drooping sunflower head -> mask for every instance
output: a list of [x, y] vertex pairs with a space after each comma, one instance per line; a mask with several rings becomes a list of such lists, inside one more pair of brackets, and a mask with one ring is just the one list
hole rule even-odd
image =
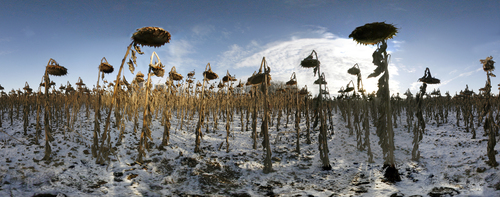
[[106, 62], [102, 62], [99, 66], [99, 70], [107, 74], [112, 73], [114, 70], [113, 66]]
[[391, 24], [388, 24], [384, 22], [376, 22], [372, 23], [368, 23], [362, 26], [357, 27], [349, 36], [349, 38], [353, 38], [353, 40], [360, 44], [369, 45], [374, 45], [384, 40], [391, 39], [398, 33], [398, 28]]
[[46, 70], [49, 75], [58, 76], [63, 76], [67, 74], [67, 68], [64, 67], [59, 65], [56, 61], [51, 58], [49, 61], [48, 65], [46, 66]]
[[204, 80], [208, 80], [206, 81], [217, 79], [218, 77], [218, 75], [214, 72], [211, 70], [211, 67], [209, 63], [208, 63], [204, 72], [203, 71], [204, 79]]
[[152, 70], [154, 74], [158, 77], [163, 77], [164, 75], [165, 70], [161, 67], [152, 67]]
[[183, 76], [180, 74], [176, 72], [176, 69], [174, 65], [169, 73], [169, 75], [170, 79], [175, 81], [179, 81], [183, 79]]
[[480, 61], [483, 65], [483, 69], [485, 72], [489, 71], [493, 71], [495, 69], [494, 64], [495, 63], [492, 59], [492, 56], [490, 56], [485, 59], [481, 59]]
[[138, 83], [144, 82], [144, 77], [143, 79], [144, 75], [144, 74], [139, 71], [136, 75], [134, 82], [135, 81]]
[[74, 83], [79, 87], [81, 87], [85, 86], [85, 82], [84, 84], [83, 81], [80, 77], [77, 82], [78, 83]]
[[171, 37], [170, 33], [162, 28], [158, 27], [143, 27], [143, 28], [136, 29], [138, 30], [133, 34], [132, 38], [136, 44], [139, 44], [143, 46], [158, 47], [170, 42]]

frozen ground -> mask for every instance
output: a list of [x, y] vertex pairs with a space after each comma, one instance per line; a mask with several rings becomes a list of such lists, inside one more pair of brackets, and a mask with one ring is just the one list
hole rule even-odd
[[[409, 196], [416, 195], [427, 196], [432, 189], [442, 187], [451, 188], [459, 192], [458, 196], [500, 196], [500, 174], [497, 168], [492, 168], [485, 164], [487, 139], [483, 135], [482, 127], [477, 128], [478, 139], [471, 140], [471, 133], [465, 133], [464, 128], [454, 126], [455, 118], [450, 116], [449, 123], [438, 127], [432, 120], [427, 123], [427, 129], [420, 146], [422, 159], [418, 162], [411, 161], [412, 135], [406, 131], [404, 117], [399, 119], [395, 137], [397, 166], [403, 181], [394, 184], [384, 183], [381, 169], [383, 161], [374, 126], [371, 130], [371, 147], [374, 154], [375, 163], [368, 163], [366, 151], [356, 151], [356, 135], [350, 135], [345, 123], [339, 114], [334, 115], [334, 130], [329, 130], [329, 157], [333, 169], [329, 171], [322, 171], [318, 152], [317, 141], [318, 131], [312, 131], [313, 144], [305, 144], [305, 121], [301, 122], [302, 134], [300, 138], [301, 153], [294, 152], [296, 136], [293, 127], [293, 118], [288, 127], [284, 129], [285, 115], [283, 118], [279, 138], [275, 126], [270, 128], [274, 172], [269, 174], [262, 173], [264, 154], [261, 143], [262, 138], [258, 139], [259, 149], [252, 149], [251, 131], [241, 132], [239, 115], [235, 114], [234, 121], [231, 125], [230, 151], [226, 154], [225, 143], [219, 151], [220, 144], [226, 140], [225, 121], [219, 120], [218, 128], [214, 130], [212, 121], [202, 140], [203, 154], [193, 154], [195, 134], [196, 117], [186, 121], [184, 128], [180, 129], [180, 120], [173, 114], [170, 144], [165, 150], [159, 150], [155, 147], [160, 144], [163, 128], [158, 121], [154, 119], [151, 128], [155, 145], [147, 155], [143, 164], [135, 163], [139, 133], [132, 133], [132, 122], [126, 122], [126, 137], [108, 166], [97, 165], [90, 153], [94, 115], [86, 118], [83, 111], [79, 117], [74, 130], [63, 135], [63, 127], [53, 126], [55, 140], [51, 142], [53, 153], [51, 162], [39, 161], [44, 155], [43, 141], [38, 145], [34, 144], [35, 120], [31, 119], [27, 137], [23, 135], [22, 118], [14, 121], [12, 127], [5, 113], [2, 130], [8, 134], [0, 132], [0, 196], [32, 196], [36, 194], [47, 194], [73, 196], [183, 196], [198, 195], [223, 196], [389, 196]], [[118, 131], [113, 127], [112, 134], [112, 145], [116, 144]], [[257, 129], [260, 131], [260, 120]]]

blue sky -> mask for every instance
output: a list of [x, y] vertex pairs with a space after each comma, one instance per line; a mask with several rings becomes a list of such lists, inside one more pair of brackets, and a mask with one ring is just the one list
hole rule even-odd
[[[399, 33], [387, 43], [391, 55], [390, 68], [390, 83], [391, 93], [403, 93], [409, 88], [414, 94], [422, 83], [416, 81], [423, 76], [425, 68], [429, 67], [433, 76], [441, 80], [441, 85], [428, 85], [428, 91], [438, 87], [443, 93], [448, 91], [453, 95], [467, 85], [476, 91], [485, 84], [486, 75], [479, 60], [491, 56], [498, 62], [500, 51], [499, 1], [325, 1], [317, 0], [235, 1], [88, 1], [4, 1], [0, 10], [2, 32], [0, 30], [0, 84], [8, 91], [22, 88], [27, 81], [35, 91], [42, 78], [46, 64], [51, 57], [68, 69], [68, 76], [50, 78], [58, 85], [68, 82], [75, 84], [80, 76], [89, 88], [97, 83], [97, 67], [104, 56], [116, 71], [105, 77], [110, 81], [114, 80], [132, 34], [138, 28], [149, 26], [160, 26], [172, 34], [171, 42], [160, 48], [142, 47], [145, 54], [138, 57], [139, 66], [136, 71], [147, 72], [151, 52], [156, 51], [168, 71], [174, 66], [179, 73], [186, 75], [189, 71], [196, 70], [196, 79], [201, 80], [203, 70], [208, 62], [221, 77], [228, 71], [244, 82], [259, 66], [264, 55], [270, 67], [273, 80], [286, 81], [296, 71], [299, 86], [307, 85], [314, 93], [318, 87], [311, 85], [314, 80], [312, 69], [300, 68], [300, 61], [309, 55], [312, 50], [316, 50], [332, 94], [356, 78], [347, 73], [347, 69], [356, 63], [360, 65], [365, 86], [370, 92], [376, 90], [376, 79], [365, 79], [375, 69], [370, 56], [376, 47], [358, 45], [347, 36], [357, 27], [367, 23], [383, 21], [393, 24], [399, 28]], [[129, 81], [134, 77], [125, 67], [124, 75]], [[492, 81], [495, 94], [499, 80], [493, 77]], [[161, 83], [166, 80], [154, 77], [153, 83]]]

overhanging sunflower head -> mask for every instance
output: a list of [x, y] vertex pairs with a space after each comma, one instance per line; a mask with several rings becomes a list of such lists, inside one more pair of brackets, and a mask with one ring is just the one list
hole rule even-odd
[[357, 27], [349, 36], [349, 38], [353, 38], [353, 40], [360, 44], [369, 45], [374, 45], [384, 40], [390, 39], [398, 33], [398, 29], [393, 25], [391, 24], [387, 24], [384, 22], [375, 22], [373, 23], [369, 23], [362, 26]]
[[143, 46], [158, 47], [170, 42], [171, 36], [169, 32], [159, 27], [142, 27], [144, 28], [140, 28], [133, 34], [132, 38], [136, 44], [139, 44]]
[[58, 76], [63, 76], [67, 74], [67, 69], [64, 67], [59, 65], [56, 61], [51, 58], [49, 61], [48, 65], [46, 66], [46, 70], [49, 75]]
[[480, 61], [483, 65], [483, 70], [487, 72], [488, 71], [493, 71], [495, 69], [494, 64], [495, 63], [492, 59], [492, 56], [490, 56], [485, 59], [481, 59]]
[[107, 74], [112, 73], [114, 69], [113, 66], [108, 63], [105, 57], [103, 57], [99, 66], [99, 70]]

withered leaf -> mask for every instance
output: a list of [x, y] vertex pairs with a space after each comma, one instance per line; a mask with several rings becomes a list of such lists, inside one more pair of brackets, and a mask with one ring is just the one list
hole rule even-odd
[[[142, 55], [143, 54], [145, 53], [143, 52], [142, 52], [139, 46], [137, 45], [135, 45], [134, 48], [137, 52], [138, 53]], [[134, 52], [134, 51], [133, 50], [133, 52]]]
[[370, 74], [368, 77], [368, 78], [380, 76], [379, 75], [384, 71], [383, 66], [378, 66], [374, 71], [374, 73]]
[[126, 63], [129, 65], [129, 70], [130, 70], [133, 75], [134, 73], [135, 68], [133, 63], [132, 60], [128, 59], [130, 60]]
[[131, 56], [134, 64], [137, 65], [136, 60], [137, 58], [134, 50], [132, 50], [132, 55]]

